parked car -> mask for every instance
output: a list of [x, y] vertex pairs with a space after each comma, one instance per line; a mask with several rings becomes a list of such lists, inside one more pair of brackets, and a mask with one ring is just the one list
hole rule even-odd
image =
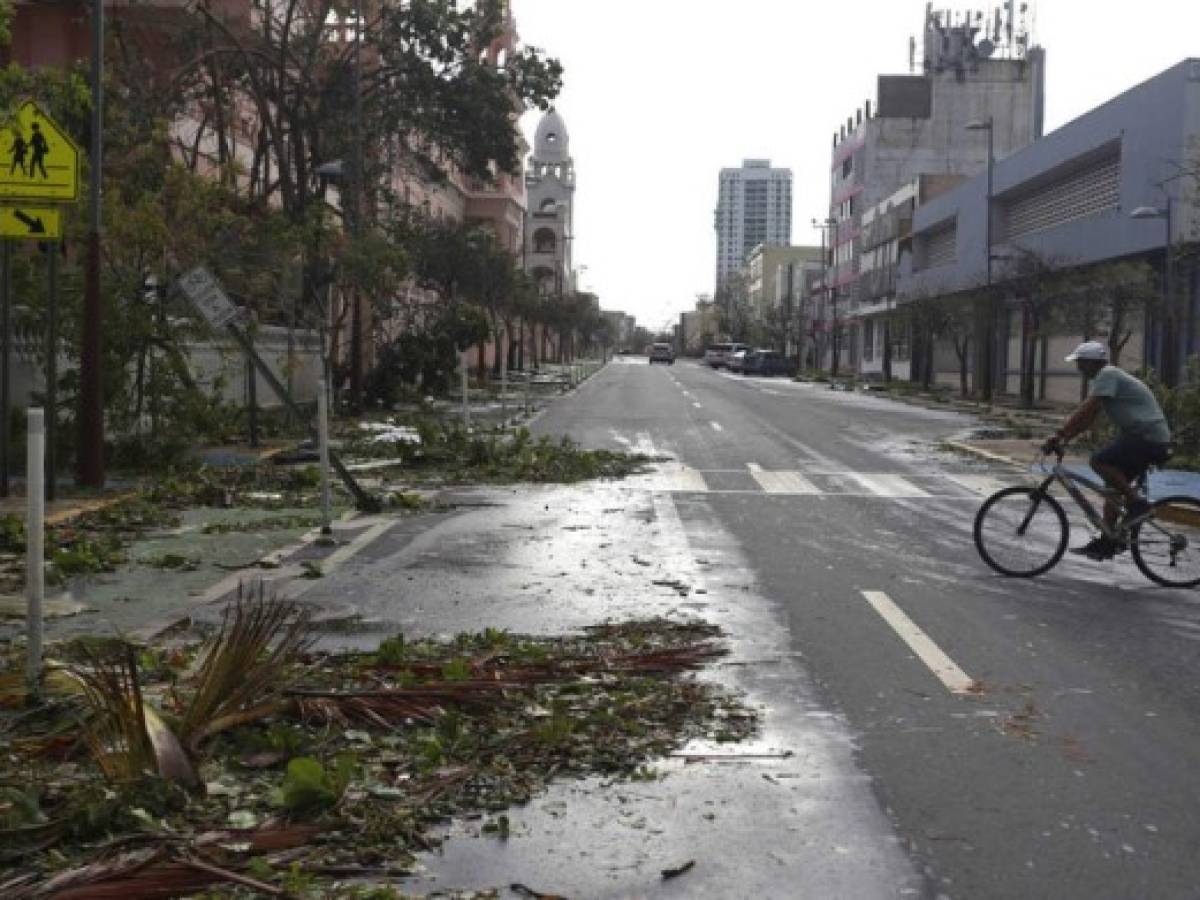
[[748, 349], [741, 349], [729, 356], [725, 364], [729, 372], [734, 373], [742, 373], [747, 355], [754, 352]]
[[733, 342], [723, 342], [710, 345], [705, 351], [704, 362], [712, 368], [719, 368], [727, 365], [729, 360], [736, 352], [747, 349], [745, 344]]
[[649, 363], [661, 362], [672, 365], [674, 361], [674, 351], [671, 345], [667, 343], [654, 343], [650, 349], [649, 355]]
[[790, 377], [796, 374], [797, 367], [794, 361], [774, 350], [756, 350], [746, 354], [741, 371], [743, 375], [751, 375], [767, 377], [778, 375]]

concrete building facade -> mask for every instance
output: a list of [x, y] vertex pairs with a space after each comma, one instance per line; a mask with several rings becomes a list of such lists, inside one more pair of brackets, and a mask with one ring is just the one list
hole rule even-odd
[[696, 302], [694, 310], [681, 313], [679, 329], [680, 339], [679, 354], [697, 357], [702, 355], [707, 347], [721, 338], [720, 323], [720, 313], [715, 303], [710, 300], [701, 300]]
[[748, 295], [750, 306], [756, 316], [761, 319], [766, 317], [769, 311], [782, 309], [793, 294], [795, 282], [793, 273], [800, 264], [821, 264], [821, 251], [819, 247], [805, 246], [771, 246], [760, 244], [752, 249], [747, 257]]
[[994, 158], [1004, 158], [1042, 136], [1043, 123], [1045, 55], [1041, 48], [1031, 47], [1022, 23], [1003, 19], [1008, 7], [996, 12], [995, 29], [982, 13], [955, 21], [927, 9], [920, 74], [882, 75], [878, 78], [876, 104], [867, 103], [834, 132], [831, 158], [827, 285], [828, 328], [836, 334], [846, 332], [844, 364], [855, 369], [862, 357], [861, 296], [864, 214], [921, 175], [971, 176], [987, 170], [989, 134], [966, 127], [971, 123], [988, 124]]
[[[1082, 299], [1092, 302], [1089, 337], [1113, 341], [1115, 326], [1127, 336], [1120, 362], [1132, 368], [1147, 362], [1169, 379], [1178, 375], [1189, 357], [1200, 352], [1200, 271], [1195, 252], [1200, 240], [1200, 59], [1188, 59], [1089, 112], [994, 165], [990, 199], [986, 175], [976, 177], [914, 209], [911, 249], [899, 263], [898, 294], [902, 305], [940, 296], [966, 296], [987, 282], [987, 256], [992, 255], [992, 282], [1002, 295], [992, 327], [995, 384], [1003, 391], [1016, 394], [1023, 362], [1036, 371], [1038, 398], [1069, 400], [1079, 397], [1079, 376], [1061, 358], [1085, 332], [1065, 327], [1054, 334], [1033, 334], [1024, 268], [1031, 259], [1048, 273], [1067, 271], [1084, 273], [1101, 263], [1142, 260], [1154, 267], [1157, 296], [1114, 322], [1113, 297], [1104, 287], [1088, 286]], [[1169, 292], [1162, 281], [1169, 260], [1173, 277]]]
[[772, 168], [769, 160], [744, 160], [742, 168], [722, 168], [719, 179], [718, 198], [714, 222], [717, 240], [716, 285], [718, 293], [729, 276], [742, 268], [751, 250], [758, 245], [785, 246], [791, 243], [792, 219], [792, 173], [790, 169]]

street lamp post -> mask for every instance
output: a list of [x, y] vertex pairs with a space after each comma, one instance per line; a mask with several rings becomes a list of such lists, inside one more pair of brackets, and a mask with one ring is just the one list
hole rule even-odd
[[1164, 208], [1148, 206], [1137, 207], [1130, 214], [1130, 218], [1139, 220], [1150, 219], [1163, 219], [1165, 224], [1164, 245], [1164, 281], [1163, 290], [1164, 312], [1163, 352], [1161, 378], [1168, 387], [1176, 384], [1178, 372], [1177, 353], [1178, 338], [1175, 317], [1172, 236], [1173, 201], [1168, 193]]
[[987, 157], [985, 219], [985, 283], [988, 293], [983, 302], [983, 310], [978, 314], [976, 324], [976, 343], [979, 359], [976, 366], [978, 395], [985, 402], [990, 402], [993, 395], [993, 328], [994, 324], [990, 292], [992, 281], [992, 213], [994, 155], [994, 118], [990, 115], [984, 120], [972, 121], [965, 126], [967, 130], [987, 132]]

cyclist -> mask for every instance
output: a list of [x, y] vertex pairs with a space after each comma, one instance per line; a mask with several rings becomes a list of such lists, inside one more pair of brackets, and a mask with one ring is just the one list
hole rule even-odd
[[[1171, 434], [1164, 414], [1152, 392], [1143, 382], [1116, 366], [1108, 364], [1108, 348], [1103, 342], [1082, 342], [1065, 360], [1075, 364], [1080, 373], [1091, 380], [1089, 396], [1067, 419], [1061, 428], [1044, 443], [1043, 452], [1054, 452], [1089, 427], [1102, 408], [1120, 433], [1112, 443], [1094, 453], [1090, 459], [1091, 466], [1104, 482], [1124, 499], [1124, 525], [1134, 524], [1148, 513], [1151, 504], [1136, 490], [1135, 483], [1150, 466], [1163, 463], [1170, 455]], [[1071, 551], [1094, 560], [1106, 560], [1125, 550], [1124, 545], [1101, 534], [1087, 544]], [[1122, 509], [1111, 500], [1105, 500], [1104, 521], [1109, 527], [1116, 526]]]

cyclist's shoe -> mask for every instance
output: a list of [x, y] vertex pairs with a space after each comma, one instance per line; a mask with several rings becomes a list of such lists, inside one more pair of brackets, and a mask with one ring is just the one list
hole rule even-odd
[[1095, 538], [1087, 544], [1078, 548], [1072, 548], [1071, 552], [1085, 557], [1094, 561], [1102, 561], [1110, 559], [1127, 549], [1125, 544], [1116, 542], [1102, 535]]
[[1121, 520], [1121, 525], [1125, 527], [1131, 526], [1145, 520], [1151, 511], [1151, 505], [1149, 501], [1143, 498], [1138, 498], [1127, 505], [1124, 515]]

